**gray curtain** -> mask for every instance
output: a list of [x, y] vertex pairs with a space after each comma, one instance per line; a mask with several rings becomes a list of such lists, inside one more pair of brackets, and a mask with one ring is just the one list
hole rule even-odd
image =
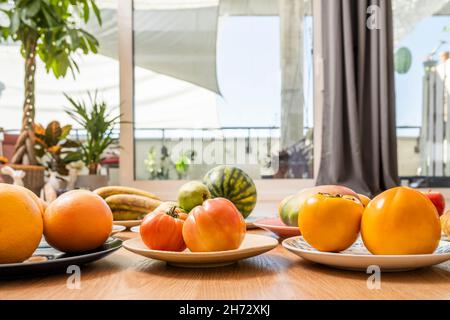
[[[322, 0], [324, 68], [325, 88], [323, 118], [321, 163], [317, 180], [317, 184], [338, 184], [347, 186], [361, 193], [373, 195], [399, 184], [397, 162], [393, 52], [393, 25], [391, 0]], [[372, 10], [368, 13], [368, 8]]]

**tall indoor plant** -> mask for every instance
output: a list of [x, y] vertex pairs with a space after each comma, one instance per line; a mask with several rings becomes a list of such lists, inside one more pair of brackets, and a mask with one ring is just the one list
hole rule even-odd
[[9, 26], [4, 27], [0, 26], [0, 40], [7, 40], [11, 39], [21, 44], [21, 52], [25, 60], [24, 96], [22, 124], [20, 133], [11, 162], [15, 164], [37, 164], [35, 149], [35, 134], [34, 130], [35, 108], [35, 83], [36, 61], [38, 57], [44, 64], [48, 73], [50, 69], [57, 78], [66, 76], [68, 69], [74, 74], [79, 69], [74, 57], [74, 53], [80, 51], [86, 54], [90, 52], [97, 52], [99, 44], [95, 37], [80, 27], [79, 21], [86, 23], [89, 19], [92, 11], [99, 23], [101, 23], [100, 12], [94, 0], [0, 0], [0, 10], [9, 17]]

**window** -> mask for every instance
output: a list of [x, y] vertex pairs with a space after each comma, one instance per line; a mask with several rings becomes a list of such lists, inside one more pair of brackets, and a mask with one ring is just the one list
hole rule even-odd
[[134, 40], [134, 176], [136, 180], [168, 180], [201, 179], [208, 169], [224, 163], [241, 167], [255, 179], [313, 179], [313, 66], [312, 60], [313, 24], [310, 2], [296, 1], [257, 1], [253, 7], [243, 6], [241, 2], [223, 0], [219, 9], [215, 4], [200, 6], [170, 2], [134, 0], [133, 26]]
[[[417, 16], [409, 20], [417, 22], [407, 25], [400, 23], [396, 24], [396, 92], [399, 173], [405, 183], [410, 183], [414, 186], [426, 187], [433, 186], [447, 186], [450, 181], [445, 178], [450, 176], [450, 150], [448, 146], [450, 135], [450, 125], [448, 121], [450, 85], [448, 78], [450, 71], [450, 61], [446, 58], [449, 50], [450, 33], [445, 29], [450, 27], [450, 8], [440, 5], [434, 8], [425, 1], [415, 9]], [[397, 22], [400, 13], [396, 12]]]
[[[66, 115], [63, 106], [69, 106], [63, 92], [76, 99], [81, 97], [86, 98], [87, 91], [97, 90], [100, 97], [106, 101], [115, 114], [119, 114], [119, 78], [117, 12], [117, 1], [109, 0], [98, 1], [102, 14], [103, 23], [100, 27], [93, 18], [86, 28], [97, 37], [100, 43], [100, 54], [79, 55], [78, 60], [80, 72], [75, 74], [75, 80], [70, 72], [62, 79], [56, 79], [51, 73], [47, 74], [44, 66], [38, 58], [37, 62], [36, 77], [36, 122], [46, 125], [51, 121], [57, 120], [64, 124], [73, 124], [74, 128], [78, 128], [71, 118]], [[20, 127], [22, 114], [23, 96], [24, 61], [20, 53], [20, 46], [15, 43], [1, 43], [0, 51], [0, 126], [7, 131], [16, 132]]]

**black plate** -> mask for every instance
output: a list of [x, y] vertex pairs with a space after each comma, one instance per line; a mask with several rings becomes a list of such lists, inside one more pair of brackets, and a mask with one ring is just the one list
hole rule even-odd
[[25, 276], [45, 273], [66, 272], [68, 266], [73, 265], [80, 266], [100, 259], [119, 249], [122, 245], [122, 240], [114, 238], [109, 238], [102, 246], [92, 251], [76, 254], [67, 254], [45, 245], [45, 242], [36, 250], [33, 256], [42, 256], [48, 259], [47, 261], [37, 262], [30, 262], [7, 264], [0, 264], [0, 278], [6, 278], [20, 276]]

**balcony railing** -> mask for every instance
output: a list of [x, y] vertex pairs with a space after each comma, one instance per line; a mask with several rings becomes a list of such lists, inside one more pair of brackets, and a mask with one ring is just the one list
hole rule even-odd
[[[243, 137], [243, 134], [250, 137], [252, 133], [269, 133], [269, 136], [279, 136], [279, 135], [280, 127], [274, 126], [255, 126], [249, 127], [238, 126], [234, 127], [206, 128], [135, 128], [135, 138], [158, 138], [171, 137], [174, 133], [176, 137], [184, 137], [186, 136], [182, 133], [187, 131], [192, 133], [196, 136], [200, 133], [205, 136], [210, 136], [212, 135], [207, 133], [220, 132], [239, 133], [239, 137]], [[416, 132], [415, 136], [420, 137], [421, 126], [413, 126], [403, 125], [396, 127], [398, 133], [402, 130], [407, 130], [410, 132]], [[81, 140], [86, 137], [86, 130], [82, 129], [73, 128], [70, 137]], [[18, 129], [9, 129], [4, 131], [6, 133], [13, 134], [17, 134], [21, 131]], [[113, 136], [118, 139], [120, 130], [119, 129], [113, 130]], [[304, 127], [304, 132], [305, 134], [313, 127]]]

